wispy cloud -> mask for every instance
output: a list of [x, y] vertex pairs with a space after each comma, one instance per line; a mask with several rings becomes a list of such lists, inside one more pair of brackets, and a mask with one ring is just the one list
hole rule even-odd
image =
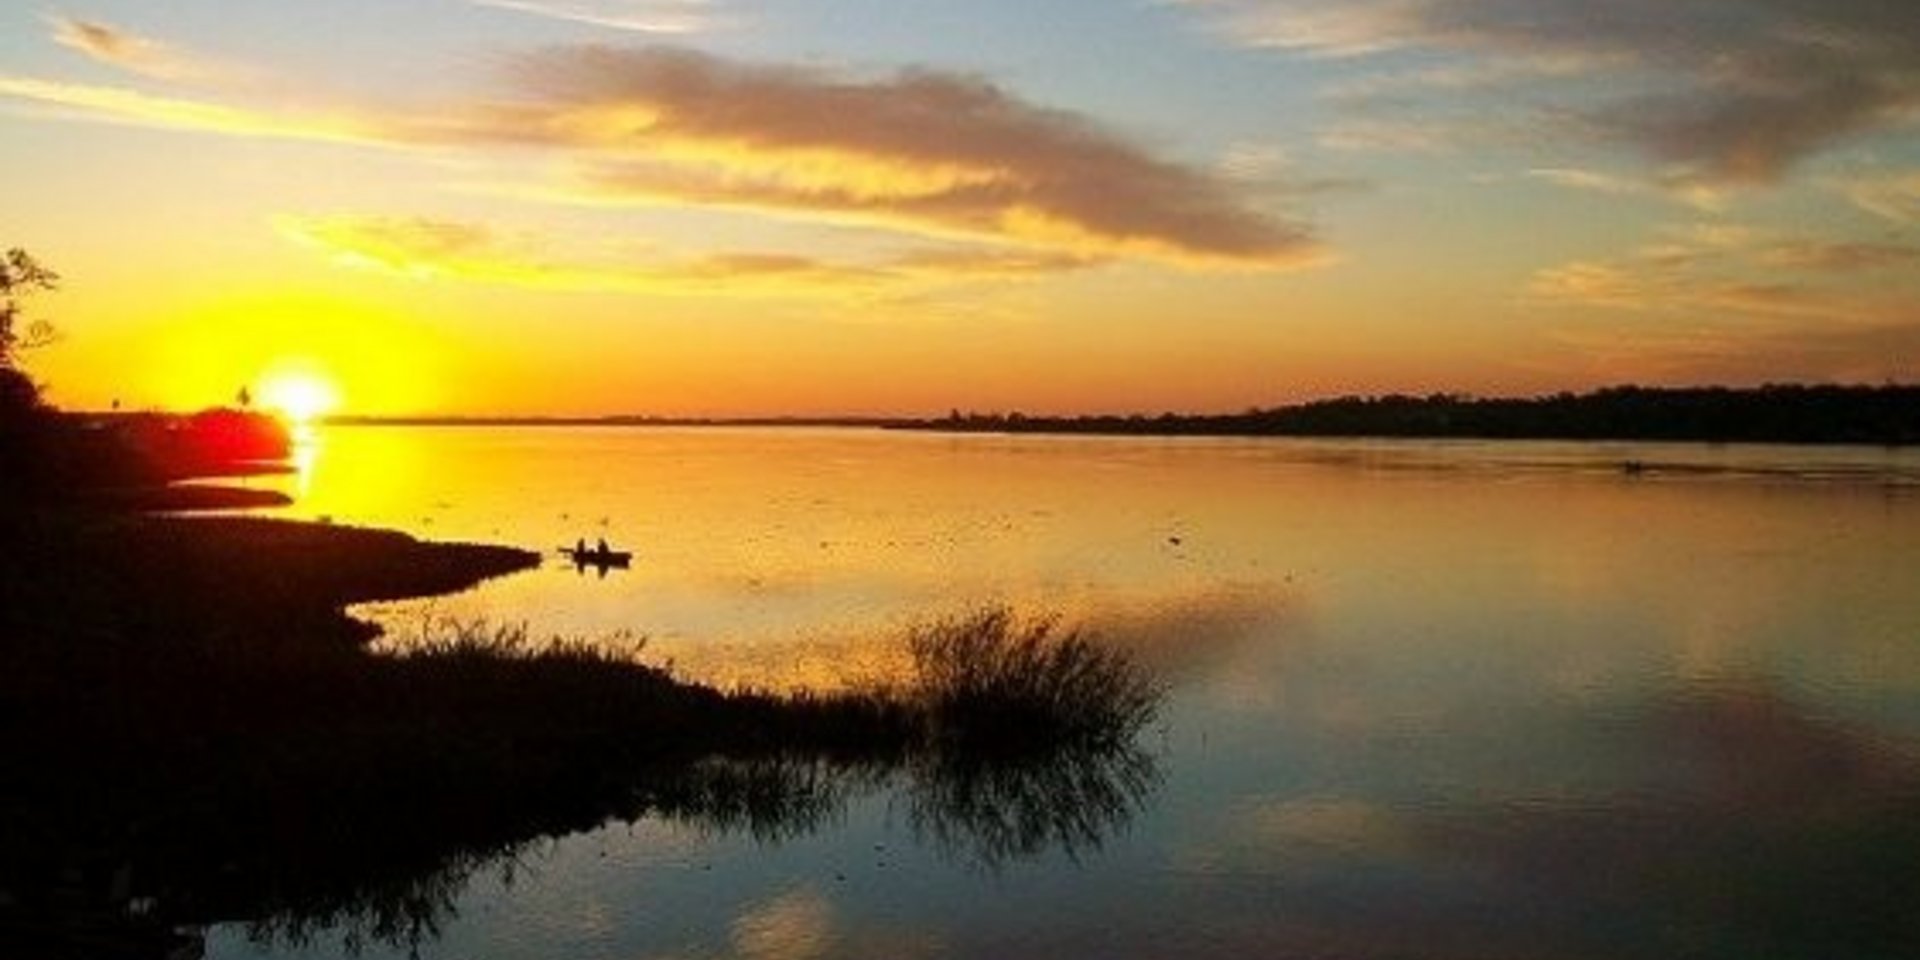
[[1659, 191], [1650, 183], [1641, 179], [1576, 168], [1536, 168], [1528, 171], [1529, 176], [1571, 189], [1588, 191], [1620, 196], [1637, 196], [1658, 195]]
[[1342, 174], [1310, 175], [1297, 171], [1287, 151], [1277, 144], [1249, 141], [1231, 145], [1213, 165], [1214, 174], [1234, 187], [1236, 191], [1247, 197], [1270, 197], [1278, 201], [1297, 202], [1310, 198], [1369, 192], [1377, 185], [1366, 178]]
[[1403, 118], [1350, 117], [1338, 120], [1317, 135], [1316, 142], [1324, 149], [1343, 152], [1369, 153], [1376, 152], [1403, 153], [1448, 153], [1475, 139], [1475, 132], [1467, 125], [1444, 120]]
[[271, 109], [151, 96], [136, 91], [0, 76], [0, 97], [53, 107], [84, 117], [232, 134], [440, 149], [524, 148], [556, 152], [576, 171], [576, 189], [600, 201], [727, 206], [832, 221], [854, 220], [915, 234], [969, 238], [1089, 257], [1136, 257], [1183, 264], [1276, 268], [1317, 264], [1326, 254], [1307, 226], [1265, 209], [1244, 186], [1208, 170], [1161, 158], [1083, 115], [1034, 105], [981, 78], [921, 69], [868, 78], [819, 69], [746, 63], [672, 47], [552, 49], [520, 58], [507, 96], [454, 102], [431, 110], [388, 108]]
[[1568, 189], [1628, 197], [1640, 197], [1680, 203], [1704, 211], [1718, 211], [1725, 208], [1728, 199], [1724, 190], [1705, 184], [1689, 182], [1676, 182], [1569, 167], [1533, 168], [1527, 171], [1528, 176]]
[[1901, 224], [1920, 223], [1920, 168], [1899, 172], [1830, 180], [1825, 184], [1829, 188], [1838, 191], [1857, 207], [1882, 218]]
[[102, 22], [50, 15], [45, 18], [52, 28], [55, 42], [95, 60], [146, 77], [167, 80], [205, 80], [217, 78], [227, 73], [227, 69], [163, 43]]
[[732, 23], [731, 19], [720, 13], [715, 0], [471, 0], [475, 5], [508, 10], [622, 30], [650, 34], [686, 34], [712, 30]]
[[1759, 253], [1759, 260], [1765, 265], [1795, 270], [1849, 273], [1920, 266], [1920, 248], [1895, 243], [1798, 241], [1776, 245]]
[[154, 95], [123, 87], [79, 84], [0, 74], [0, 98], [64, 116], [170, 129], [189, 130], [233, 136], [369, 145], [393, 145], [393, 130], [377, 118], [348, 111], [278, 111], [225, 104], [203, 99]]
[[599, 251], [586, 255], [555, 250], [551, 241], [535, 235], [503, 232], [481, 223], [423, 218], [338, 216], [277, 218], [276, 227], [284, 236], [323, 252], [346, 265], [420, 279], [447, 279], [547, 289], [745, 296], [835, 294], [876, 286], [886, 278], [880, 271], [856, 265], [839, 265], [800, 255], [766, 252], [737, 252], [677, 257], [662, 256], [656, 251]]
[[1920, 40], [1908, 8], [1879, 0], [1712, 0], [1681, 4], [1663, 0], [1433, 0], [1181, 0], [1239, 43], [1332, 58], [1406, 53], [1504, 65], [1552, 63], [1631, 72], [1633, 94], [1597, 93], [1592, 85], [1568, 84], [1557, 89], [1565, 109], [1593, 136], [1633, 145], [1677, 175], [1704, 182], [1757, 185], [1775, 181], [1802, 159], [1859, 135], [1909, 126], [1920, 113]]
[[1872, 324], [1803, 324], [1753, 329], [1723, 324], [1675, 323], [1648, 329], [1583, 326], [1555, 329], [1548, 338], [1567, 351], [1555, 367], [1583, 366], [1599, 383], [1631, 380], [1687, 383], [1834, 382], [1914, 382], [1920, 375], [1920, 317]]
[[1331, 102], [1346, 106], [1364, 106], [1378, 102], [1427, 94], [1437, 91], [1479, 91], [1497, 89], [1512, 83], [1581, 75], [1609, 65], [1618, 65], [1618, 57], [1600, 61], [1592, 57], [1540, 55], [1450, 63], [1445, 65], [1381, 71], [1335, 81], [1321, 92]]
[[[1598, 380], [1649, 379], [1688, 382], [1757, 382], [1770, 380], [1907, 381], [1920, 374], [1920, 300], [1912, 286], [1886, 285], [1902, 271], [1882, 261], [1910, 261], [1919, 251], [1866, 251], [1872, 266], [1860, 264], [1847, 244], [1798, 244], [1769, 241], [1741, 250], [1697, 250], [1690, 256], [1661, 244], [1618, 258], [1569, 263], [1536, 273], [1529, 294], [1533, 306], [1598, 308], [1612, 315], [1605, 323], [1579, 313], [1541, 313], [1546, 339], [1566, 350], [1554, 367], [1581, 366]], [[1877, 286], [1861, 282], [1860, 271], [1880, 271]], [[1783, 257], [1797, 262], [1770, 265]]]
[[590, 291], [620, 290], [675, 295], [766, 297], [896, 293], [984, 279], [1007, 280], [1081, 269], [1099, 262], [1069, 255], [960, 247], [917, 247], [893, 256], [866, 261], [839, 261], [783, 251], [734, 251], [680, 254], [630, 243], [581, 250], [536, 232], [502, 230], [480, 222], [419, 217], [339, 216], [281, 216], [274, 223], [281, 235], [320, 251], [346, 265], [425, 280], [448, 279], [537, 288]]
[[[1573, 261], [1537, 271], [1526, 291], [1537, 304], [1589, 306], [1684, 317], [1695, 323], [1741, 322], [1759, 319], [1830, 322], [1841, 325], [1871, 325], [1913, 320], [1915, 284], [1904, 279], [1913, 264], [1920, 263], [1920, 249], [1902, 243], [1841, 241], [1779, 235], [1734, 224], [1714, 223], [1665, 228], [1655, 240], [1619, 257]], [[1860, 276], [1879, 272], [1877, 283]]]

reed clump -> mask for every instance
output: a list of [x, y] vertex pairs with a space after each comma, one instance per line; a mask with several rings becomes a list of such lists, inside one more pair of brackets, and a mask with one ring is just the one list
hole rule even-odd
[[1123, 652], [1098, 645], [1078, 630], [1061, 631], [1057, 617], [1019, 618], [1008, 608], [994, 607], [914, 628], [908, 640], [917, 673], [911, 695], [923, 712], [933, 742], [952, 746], [1009, 751], [1118, 746], [1127, 742], [1155, 716], [1163, 691]]
[[[404, 677], [417, 705], [429, 690], [469, 703], [484, 702], [491, 716], [517, 705], [546, 724], [587, 713], [609, 722], [651, 713], [658, 720], [675, 708], [702, 707], [699, 739], [749, 754], [797, 750], [855, 760], [894, 760], [912, 752], [955, 751], [999, 753], [1099, 749], [1128, 743], [1155, 716], [1163, 691], [1124, 651], [1102, 646], [1079, 630], [1063, 630], [1055, 617], [1022, 618], [1006, 607], [993, 607], [911, 628], [905, 638], [914, 668], [909, 680], [897, 685], [836, 692], [720, 691], [643, 662], [643, 640], [533, 639], [525, 625], [445, 618], [430, 621], [392, 657], [375, 658]], [[605, 710], [624, 700], [625, 710]]]

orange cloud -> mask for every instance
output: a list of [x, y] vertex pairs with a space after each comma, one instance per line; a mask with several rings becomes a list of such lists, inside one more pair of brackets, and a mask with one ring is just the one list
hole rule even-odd
[[1856, 272], [1905, 267], [1920, 263], [1920, 249], [1899, 244], [1858, 242], [1838, 243], [1807, 241], [1796, 241], [1775, 246], [1761, 253], [1761, 260], [1767, 265], [1790, 269], [1837, 272]]
[[640, 202], [734, 207], [831, 222], [853, 220], [912, 234], [986, 240], [1089, 259], [1135, 257], [1179, 264], [1279, 268], [1321, 263], [1326, 252], [1306, 227], [1257, 206], [1246, 186], [1212, 172], [1155, 156], [1079, 114], [1035, 106], [977, 77], [912, 70], [875, 80], [804, 68], [746, 64], [684, 49], [587, 47], [550, 50], [523, 58], [512, 77], [518, 96], [452, 103], [434, 111], [387, 109], [263, 110], [211, 102], [153, 97], [136, 91], [0, 76], [0, 97], [60, 107], [80, 116], [221, 133], [439, 149], [525, 148], [567, 156], [594, 202]]
[[925, 248], [870, 262], [839, 262], [779, 251], [737, 251], [674, 256], [633, 248], [578, 252], [559, 251], [551, 238], [525, 233], [504, 233], [483, 224], [425, 218], [347, 216], [287, 217], [275, 220], [282, 235], [323, 252], [348, 265], [423, 279], [446, 278], [552, 289], [641, 291], [649, 293], [750, 296], [800, 296], [879, 292], [987, 279], [1014, 279], [1082, 268], [1098, 262], [1060, 254], [965, 248]]
[[1598, 307], [1680, 318], [1697, 327], [1717, 329], [1732, 325], [1748, 331], [1798, 329], [1810, 323], [1829, 324], [1835, 329], [1884, 327], [1914, 322], [1914, 283], [1901, 268], [1920, 260], [1920, 249], [1896, 243], [1839, 242], [1777, 235], [1733, 225], [1713, 224], [1663, 230], [1660, 240], [1615, 258], [1576, 261], [1540, 270], [1533, 275], [1526, 293], [1541, 305]]
[[1033, 106], [982, 79], [914, 70], [879, 79], [858, 79], [818, 70], [742, 64], [687, 50], [591, 48], [552, 50], [523, 60], [520, 75], [537, 96], [513, 105], [514, 130], [538, 129], [558, 144], [585, 152], [588, 183], [603, 194], [868, 217], [908, 229], [966, 233], [1083, 252], [1266, 266], [1295, 265], [1319, 257], [1321, 250], [1305, 228], [1254, 208], [1222, 177], [1152, 156], [1080, 115]]
[[392, 144], [390, 133], [368, 118], [347, 112], [321, 113], [290, 111], [278, 113], [188, 98], [156, 96], [129, 89], [0, 75], [0, 97], [52, 109], [67, 116], [136, 125], [206, 132], [243, 137], [257, 137], [366, 145]]
[[1771, 381], [1910, 382], [1920, 376], [1920, 315], [1865, 324], [1801, 324], [1752, 330], [1712, 323], [1665, 325], [1651, 329], [1564, 328], [1551, 333], [1549, 338], [1569, 350], [1569, 361], [1586, 365], [1600, 380], [1649, 379], [1677, 382], [1757, 383]]

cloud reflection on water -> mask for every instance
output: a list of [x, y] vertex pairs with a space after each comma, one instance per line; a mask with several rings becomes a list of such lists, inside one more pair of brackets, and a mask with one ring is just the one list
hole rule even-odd
[[[1465, 795], [1441, 787], [1397, 796], [1309, 793], [1252, 799], [1212, 837], [1182, 852], [1174, 863], [1192, 882], [1193, 921], [1229, 938], [1214, 955], [1302, 952], [1353, 957], [1739, 957], [1900, 957], [1920, 943], [1920, 921], [1909, 908], [1920, 889], [1920, 757], [1912, 743], [1821, 714], [1772, 681], [1752, 680], [1677, 687], [1631, 704], [1568, 703], [1544, 709], [1572, 716], [1515, 715], [1515, 725], [1583, 726], [1627, 755], [1618, 783], [1487, 791], [1484, 781]], [[1282, 922], [1243, 928], [1230, 913], [1256, 877], [1268, 884], [1268, 907]], [[1434, 737], [1427, 749], [1447, 750], [1446, 737]]]

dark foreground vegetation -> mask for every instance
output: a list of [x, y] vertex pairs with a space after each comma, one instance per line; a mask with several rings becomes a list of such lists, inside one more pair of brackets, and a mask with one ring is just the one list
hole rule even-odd
[[520, 629], [441, 623], [405, 656], [370, 653], [367, 628], [340, 612], [348, 602], [441, 592], [536, 563], [537, 556], [497, 547], [421, 543], [400, 534], [245, 518], [190, 519], [54, 508], [7, 512], [0, 527], [0, 915], [0, 956], [157, 957], [195, 949], [204, 924], [244, 920], [262, 937], [298, 939], [341, 926], [364, 938], [416, 944], [434, 933], [470, 874], [511, 859], [526, 842], [624, 817], [668, 816], [772, 838], [810, 829], [859, 790], [902, 788], [915, 823], [954, 855], [989, 867], [1046, 849], [1085, 850], [1124, 822], [1153, 783], [1153, 768], [1132, 740], [1153, 713], [1156, 692], [1126, 661], [1080, 637], [998, 611], [925, 628], [913, 637], [922, 679], [898, 687], [829, 697], [719, 691], [581, 643], [534, 643]]
[[174, 510], [232, 509], [286, 505], [289, 499], [274, 491], [210, 484], [206, 480], [285, 472], [291, 443], [286, 426], [274, 417], [249, 410], [214, 409], [191, 414], [69, 414], [39, 405], [36, 391], [16, 386], [24, 381], [17, 372], [0, 367], [0, 395], [11, 382], [16, 385], [11, 407], [0, 397], [0, 499], [14, 506], [47, 503], [121, 509]]
[[1181, 414], [1063, 417], [955, 412], [945, 418], [902, 423], [895, 426], [944, 431], [1168, 435], [1440, 437], [1516, 439], [1627, 440], [1902, 445], [1920, 443], [1920, 386], [1828, 386], [1770, 385], [1752, 389], [1616, 387], [1583, 394], [1564, 393], [1534, 398], [1477, 398], [1459, 395], [1349, 397], [1222, 415]]

